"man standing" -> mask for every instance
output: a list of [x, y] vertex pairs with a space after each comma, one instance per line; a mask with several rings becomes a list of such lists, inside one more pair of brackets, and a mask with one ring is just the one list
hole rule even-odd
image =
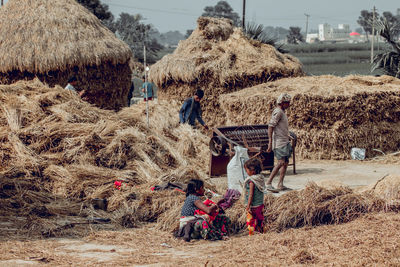
[[153, 84], [145, 80], [146, 77], [144, 75], [142, 78], [143, 82], [142, 87], [142, 91], [144, 94], [144, 101], [151, 100], [153, 99]]
[[[269, 153], [273, 151], [275, 156], [278, 161], [277, 165], [273, 169], [266, 184], [267, 190], [274, 192], [278, 192], [282, 190], [290, 190], [282, 184], [285, 176], [290, 157], [292, 153], [292, 148], [289, 137], [288, 120], [285, 111], [290, 106], [291, 96], [283, 92], [277, 99], [277, 107], [273, 110], [272, 116], [268, 125], [268, 136], [269, 140], [267, 152]], [[272, 181], [279, 170], [280, 174], [280, 178], [276, 190], [272, 185]]]
[[199, 89], [195, 92], [194, 96], [189, 98], [185, 100], [179, 112], [180, 123], [187, 123], [193, 127], [195, 126], [195, 120], [197, 119], [200, 124], [206, 129], [208, 129], [208, 127], [204, 122], [202, 118], [202, 112], [200, 104], [200, 102], [204, 95], [204, 91], [200, 89]]

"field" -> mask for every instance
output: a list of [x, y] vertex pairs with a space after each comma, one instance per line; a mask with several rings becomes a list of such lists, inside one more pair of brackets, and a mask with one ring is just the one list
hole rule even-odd
[[[354, 44], [339, 44], [311, 44], [289, 45], [284, 46], [283, 48], [296, 57], [302, 62], [305, 72], [309, 75], [326, 75], [328, 74], [337, 76], [356, 75], [380, 75], [383, 73], [378, 70], [371, 72], [370, 55], [371, 57], [370, 44], [366, 43]], [[380, 43], [380, 47], [375, 46], [374, 54], [378, 53], [388, 47]]]

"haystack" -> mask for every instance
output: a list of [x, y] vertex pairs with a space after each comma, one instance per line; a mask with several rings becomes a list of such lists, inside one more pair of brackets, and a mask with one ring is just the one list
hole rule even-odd
[[302, 158], [321, 159], [349, 159], [351, 147], [367, 148], [367, 157], [376, 156], [374, 149], [391, 152], [400, 150], [400, 80], [389, 76], [376, 77], [366, 76], [350, 76], [344, 77], [324, 76], [304, 77], [283, 79], [249, 88], [233, 93], [220, 96], [220, 104], [226, 113], [226, 125], [249, 124], [267, 124], [279, 94], [285, 92], [291, 94], [293, 98], [291, 106], [287, 112], [290, 127], [298, 136], [297, 152]]
[[[104, 198], [108, 200], [108, 212], [101, 215], [110, 218], [130, 217], [132, 225], [145, 221], [152, 221], [173, 204], [180, 203], [185, 194], [174, 192], [151, 192], [150, 187], [168, 181], [185, 182], [193, 178], [200, 178], [206, 181], [208, 188], [214, 189], [207, 181], [208, 138], [199, 131], [194, 131], [189, 125], [179, 125], [172, 115], [179, 104], [170, 101], [166, 103], [150, 103], [150, 126], [146, 126], [145, 104], [139, 104], [134, 107], [122, 109], [119, 113], [113, 111], [100, 109], [81, 100], [77, 95], [58, 86], [50, 88], [36, 79], [32, 81], [20, 81], [11, 85], [0, 85], [0, 161], [0, 204], [2, 208], [2, 216], [16, 214], [24, 216], [47, 218], [58, 216], [88, 216], [91, 212], [91, 199]], [[113, 183], [117, 180], [124, 181], [121, 190], [115, 189]], [[140, 207], [140, 213], [133, 207]]]
[[151, 67], [149, 78], [160, 88], [158, 96], [162, 99], [176, 99], [181, 101], [192, 95], [196, 88], [204, 89], [205, 93], [205, 98], [202, 105], [206, 121], [215, 124], [222, 120], [217, 99], [219, 95], [280, 78], [298, 76], [303, 74], [300, 63], [297, 59], [290, 55], [280, 53], [272, 46], [248, 39], [239, 28], [234, 28], [230, 20], [205, 17], [200, 17], [197, 22], [198, 26], [187, 40], [181, 41], [173, 54], [167, 55]]
[[78, 79], [77, 89], [86, 89], [89, 101], [100, 107], [110, 109], [119, 109], [126, 106], [131, 77], [131, 71], [129, 65], [129, 61], [132, 55], [130, 48], [110, 31], [91, 13], [85, 8], [74, 0], [9, 0], [0, 10], [0, 84], [11, 84], [18, 80], [29, 80], [36, 77], [51, 86], [58, 85], [65, 87], [69, 78], [75, 75]]

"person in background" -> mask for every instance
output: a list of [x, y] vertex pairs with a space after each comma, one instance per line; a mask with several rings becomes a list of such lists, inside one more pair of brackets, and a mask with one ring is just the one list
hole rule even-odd
[[127, 106], [130, 107], [131, 103], [131, 98], [133, 97], [134, 87], [134, 81], [132, 78], [131, 83], [131, 84], [128, 94], [128, 99]]
[[72, 77], [68, 79], [68, 83], [66, 87], [65, 88], [65, 89], [73, 91], [78, 94], [82, 99], [84, 95], [85, 94], [85, 90], [80, 90], [82, 91], [77, 92], [76, 88], [75, 88], [78, 82], [76, 77], [74, 76], [72, 76]]
[[201, 99], [204, 97], [204, 91], [200, 89], [197, 89], [193, 97], [187, 98], [184, 102], [179, 112], [180, 123], [187, 123], [193, 127], [195, 127], [195, 124], [196, 118], [200, 124], [201, 124], [207, 131], [208, 127], [205, 123], [202, 118], [202, 112], [200, 104]]
[[263, 213], [264, 207], [264, 184], [265, 182], [263, 173], [261, 175], [262, 168], [260, 160], [256, 158], [251, 158], [245, 162], [244, 167], [247, 174], [249, 175], [244, 182], [245, 202], [246, 207], [247, 217], [246, 223], [249, 231], [249, 235], [253, 235], [255, 231], [263, 233], [264, 221], [264, 217]]
[[[146, 77], [144, 75], [142, 78], [143, 82], [142, 87], [141, 86], [142, 90], [144, 99], [144, 101], [151, 100], [153, 99], [153, 84], [145, 80]], [[147, 89], [147, 93], [146, 95], [146, 91]]]
[[[291, 99], [290, 95], [286, 93], [282, 93], [277, 100], [277, 107], [273, 110], [271, 118], [268, 125], [268, 135], [269, 141], [268, 146], [267, 153], [274, 152], [274, 155], [278, 161], [278, 163], [273, 169], [266, 184], [267, 190], [275, 193], [279, 191], [286, 190], [291, 190], [284, 186], [283, 183], [290, 157], [292, 153], [292, 147], [290, 142], [288, 124], [288, 119], [286, 115], [285, 110], [289, 108]], [[272, 182], [275, 176], [280, 171], [280, 178], [276, 189], [272, 186]]]

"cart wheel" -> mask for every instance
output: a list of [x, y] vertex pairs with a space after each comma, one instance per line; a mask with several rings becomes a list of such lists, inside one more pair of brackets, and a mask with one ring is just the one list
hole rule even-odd
[[219, 136], [215, 136], [210, 139], [209, 147], [213, 156], [220, 156], [225, 154], [227, 147], [227, 143], [225, 139]]

